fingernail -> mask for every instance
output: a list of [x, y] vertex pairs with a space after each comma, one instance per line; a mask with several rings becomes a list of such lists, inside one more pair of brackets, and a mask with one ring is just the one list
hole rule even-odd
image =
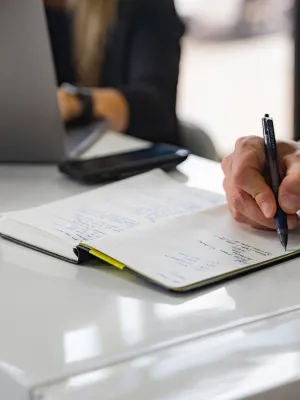
[[300, 203], [300, 198], [296, 196], [290, 195], [284, 195], [281, 199], [280, 204], [282, 207], [288, 210], [295, 211], [293, 210], [298, 210]]
[[273, 211], [271, 206], [266, 202], [263, 202], [261, 205], [261, 209], [263, 213], [266, 218], [271, 218], [272, 216], [272, 211]]
[[295, 229], [299, 224], [299, 217], [296, 215], [292, 215], [294, 216], [288, 216], [288, 228], [291, 229]]

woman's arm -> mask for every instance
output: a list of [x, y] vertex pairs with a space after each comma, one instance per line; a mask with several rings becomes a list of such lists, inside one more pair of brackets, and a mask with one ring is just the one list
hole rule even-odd
[[[179, 70], [180, 54], [180, 40], [184, 31], [184, 27], [177, 15], [173, 0], [135, 0], [133, 20], [132, 39], [130, 47], [128, 84], [118, 88], [110, 89], [94, 88], [93, 92], [95, 117], [108, 119], [113, 130], [127, 133], [154, 142], [178, 143], [177, 132], [176, 99]], [[59, 102], [63, 117], [67, 121], [75, 118], [80, 112], [80, 105], [75, 98], [59, 90]]]
[[[122, 93], [115, 89], [107, 89], [93, 88], [92, 92], [94, 107], [94, 114], [95, 118], [103, 118], [109, 121], [111, 128], [116, 131], [123, 132], [127, 129], [129, 122], [129, 108], [126, 100]], [[63, 120], [69, 122], [77, 118], [81, 113], [81, 103], [75, 96], [61, 89], [58, 89], [58, 101]], [[44, 4], [47, 6], [46, 11], [51, 10], [51, 7], [58, 9], [65, 10], [66, 8], [67, 0], [44, 0]], [[68, 54], [60, 62], [63, 68], [59, 69], [63, 72], [62, 75], [70, 75], [71, 68], [65, 68], [65, 65], [68, 65]], [[56, 15], [55, 15], [51, 25], [55, 24]], [[60, 52], [58, 59], [61, 59], [61, 49], [59, 46]], [[62, 40], [59, 37], [55, 40]], [[64, 30], [62, 34], [67, 34]]]
[[[109, 89], [93, 88], [92, 92], [94, 108], [94, 117], [99, 119], [103, 118], [108, 122], [111, 129], [117, 132], [126, 132], [129, 124], [129, 107], [126, 99], [122, 93], [115, 89]], [[81, 113], [81, 104], [77, 98], [61, 89], [58, 89], [58, 102], [62, 117], [64, 121], [69, 122], [77, 118]]]

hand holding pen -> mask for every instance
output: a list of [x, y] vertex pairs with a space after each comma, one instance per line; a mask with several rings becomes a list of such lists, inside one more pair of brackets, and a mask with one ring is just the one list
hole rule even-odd
[[[222, 167], [225, 176], [224, 181], [224, 187], [226, 194], [229, 208], [235, 220], [239, 222], [247, 224], [255, 228], [264, 229], [277, 229], [274, 218], [277, 211], [277, 202], [267, 177], [266, 160], [264, 141], [261, 137], [255, 136], [241, 137], [236, 144], [234, 152], [223, 160]], [[300, 208], [300, 145], [292, 141], [277, 141], [277, 157], [279, 168], [282, 174], [282, 181], [279, 186], [278, 197], [278, 204], [283, 212], [287, 214], [287, 221], [289, 230], [295, 229], [299, 223], [299, 218], [296, 213]]]

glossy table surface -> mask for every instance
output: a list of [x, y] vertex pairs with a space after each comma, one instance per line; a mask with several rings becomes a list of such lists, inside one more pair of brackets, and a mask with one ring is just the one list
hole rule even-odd
[[51, 386], [45, 389], [38, 389], [35, 394], [43, 395], [43, 400], [98, 400], [101, 393], [101, 400], [139, 400], [143, 392], [143, 400], [209, 400], [235, 400], [239, 399], [248, 400], [299, 400], [300, 386], [300, 313], [292, 315], [283, 315], [192, 341], [175, 347], [167, 348], [159, 352], [136, 358], [113, 367], [109, 366], [105, 368], [70, 378], [62, 383]]
[[[118, 365], [113, 373], [123, 375], [123, 366], [134, 381], [137, 367], [133, 360], [142, 360], [150, 354], [160, 362], [172, 365], [173, 356], [180, 361], [186, 345], [190, 350], [190, 361], [195, 347], [195, 354], [205, 349], [205, 358], [195, 360], [194, 385], [209, 384], [208, 372], [203, 373], [207, 357], [213, 357], [215, 347], [222, 351], [221, 342], [232, 332], [242, 332], [244, 346], [262, 332], [262, 340], [271, 343], [272, 335], [268, 327], [264, 328], [265, 319], [289, 318], [290, 327], [300, 330], [300, 322], [297, 310], [300, 310], [300, 278], [299, 261], [295, 260], [251, 275], [187, 295], [172, 295], [149, 286], [123, 272], [96, 264], [89, 267], [71, 265], [2, 240], [0, 244], [0, 388], [2, 374], [28, 388], [64, 385], [63, 381], [93, 371], [104, 371]], [[0, 212], [32, 206], [79, 193], [90, 188], [70, 181], [59, 175], [54, 166], [0, 166], [0, 181], [1, 187]], [[189, 185], [222, 192], [222, 173], [218, 164], [192, 156], [172, 174], [177, 179]], [[107, 153], [116, 150], [142, 147], [143, 143], [111, 134], [103, 138], [93, 150], [94, 154]], [[218, 365], [218, 352], [214, 362], [208, 366], [208, 371], [216, 366], [215, 377], [221, 372], [221, 365], [226, 371], [223, 384], [232, 380], [229, 369], [235, 374], [235, 364], [241, 355], [235, 347], [234, 340], [223, 355], [229, 361]], [[258, 371], [261, 366], [259, 344], [256, 351], [250, 352], [251, 362], [248, 367]], [[160, 399], [201, 398], [196, 396], [184, 397], [167, 396], [166, 391]], [[153, 377], [153, 390], [161, 391], [157, 385], [162, 381]], [[221, 400], [239, 397], [209, 397], [202, 397]], [[121, 396], [102, 397], [106, 399], [128, 399]], [[171, 373], [162, 384], [168, 386], [168, 380], [175, 377]], [[299, 363], [295, 361], [295, 372], [299, 373]], [[272, 358], [272, 345], [266, 354]], [[245, 374], [247, 363], [245, 359], [242, 366]], [[188, 390], [186, 378], [182, 388]], [[86, 400], [97, 398], [92, 397], [77, 397]], [[205, 343], [211, 343], [212, 348], [206, 347]], [[284, 340], [281, 346], [282, 352], [285, 345]], [[71, 397], [56, 397], [60, 400]], [[214, 342], [214, 338], [220, 338], [219, 342]], [[147, 376], [145, 383], [151, 384]], [[173, 364], [179, 366], [182, 361]], [[278, 354], [275, 348], [274, 357]]]

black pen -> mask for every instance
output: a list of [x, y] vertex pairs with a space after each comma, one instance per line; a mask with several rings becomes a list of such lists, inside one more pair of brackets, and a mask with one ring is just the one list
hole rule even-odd
[[277, 157], [277, 150], [273, 120], [269, 115], [270, 114], [266, 114], [262, 120], [265, 149], [267, 164], [269, 171], [269, 175], [271, 187], [274, 194], [277, 205], [277, 210], [275, 215], [275, 219], [276, 229], [278, 235], [281, 243], [285, 250], [287, 249], [288, 239], [288, 235], [287, 216], [284, 212], [280, 207], [278, 201], [278, 196], [279, 188], [281, 181]]

